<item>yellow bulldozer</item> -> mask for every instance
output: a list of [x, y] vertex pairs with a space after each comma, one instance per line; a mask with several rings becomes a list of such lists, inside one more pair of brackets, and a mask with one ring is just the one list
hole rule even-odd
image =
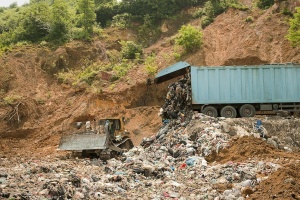
[[64, 150], [71, 151], [76, 154], [77, 152], [81, 153], [82, 157], [99, 157], [100, 159], [107, 160], [116, 156], [127, 150], [131, 149], [134, 146], [130, 137], [130, 133], [124, 129], [124, 118], [107, 118], [105, 119], [95, 120], [89, 121], [84, 121], [76, 122], [72, 125], [78, 130], [73, 133], [68, 135], [62, 136], [59, 145], [58, 150]]

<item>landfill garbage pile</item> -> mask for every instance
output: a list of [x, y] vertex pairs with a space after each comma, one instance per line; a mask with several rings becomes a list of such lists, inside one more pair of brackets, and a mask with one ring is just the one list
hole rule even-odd
[[[252, 135], [262, 139], [259, 133], [242, 125], [232, 124], [226, 118], [214, 118], [192, 111], [190, 107], [190, 88], [189, 77], [184, 77], [177, 83], [171, 84], [166, 99], [166, 103], [162, 108], [160, 114], [163, 119], [162, 127], [155, 135], [143, 139], [141, 145], [133, 148], [116, 159], [115, 158], [105, 161], [98, 159], [80, 159], [76, 158], [66, 159], [57, 158], [29, 159], [16, 157], [12, 158], [0, 157], [0, 199], [57, 199], [61, 200], [68, 199], [143, 199], [159, 200], [163, 199], [192, 200], [196, 199], [229, 200], [243, 200], [255, 193], [258, 185], [265, 181], [282, 167], [277, 158], [262, 160], [257, 157], [246, 157], [241, 161], [216, 162], [210, 158], [216, 156], [228, 147], [232, 138], [237, 136]], [[300, 200], [300, 183], [295, 180], [290, 182], [297, 192], [287, 192]], [[300, 165], [299, 159], [289, 159], [292, 163]]]
[[215, 151], [219, 151], [227, 145], [230, 138], [229, 134], [221, 132], [220, 123], [223, 119], [217, 119], [199, 114], [187, 125], [175, 128], [167, 124], [152, 138], [146, 140], [147, 147], [139, 146], [133, 148], [118, 159], [112, 159], [105, 162], [98, 159], [55, 159], [45, 158], [40, 160], [11, 158], [0, 158], [0, 197], [4, 198], [27, 199], [166, 199], [170, 198], [175, 199], [244, 199], [255, 191], [254, 187], [280, 167], [277, 163], [256, 160], [248, 160], [244, 162], [228, 162], [221, 164], [207, 162], [205, 157]]

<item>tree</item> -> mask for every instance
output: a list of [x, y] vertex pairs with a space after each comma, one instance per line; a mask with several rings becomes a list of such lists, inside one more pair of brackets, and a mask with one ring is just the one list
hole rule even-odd
[[96, 20], [95, 5], [94, 0], [80, 0], [78, 5], [80, 14], [80, 22], [83, 28], [84, 28], [84, 32], [87, 39], [88, 38], [92, 35], [93, 31], [93, 25], [95, 24]]
[[10, 9], [15, 8], [19, 7], [18, 6], [17, 2], [15, 2], [9, 5], [9, 7]]
[[290, 41], [293, 46], [300, 46], [300, 7], [297, 7], [296, 10], [295, 14], [294, 12], [294, 17], [290, 19], [290, 27], [288, 31], [287, 39]]
[[186, 26], [184, 25], [180, 28], [178, 37], [176, 39], [176, 44], [183, 46], [186, 52], [191, 52], [201, 47], [203, 34], [202, 33], [202, 32], [198, 30], [194, 27], [189, 24], [189, 25]]
[[68, 9], [68, 5], [65, 0], [56, 0], [53, 2], [52, 9], [52, 19], [50, 25], [49, 41], [55, 41], [53, 42], [61, 43], [67, 41], [69, 37], [70, 27], [70, 13]]
[[49, 33], [50, 26], [49, 28], [49, 26], [50, 20], [48, 16], [50, 12], [48, 4], [44, 3], [40, 2], [42, 3], [37, 3], [33, 4], [26, 10], [25, 14], [21, 27], [17, 27], [19, 29], [17, 33], [19, 36], [19, 40], [24, 40], [33, 42], [37, 42], [44, 39]]

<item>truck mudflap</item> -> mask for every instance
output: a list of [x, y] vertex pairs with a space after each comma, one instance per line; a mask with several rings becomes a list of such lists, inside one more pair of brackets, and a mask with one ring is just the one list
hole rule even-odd
[[105, 134], [76, 134], [72, 135], [67, 135], [62, 137], [58, 148], [60, 150], [76, 150], [80, 151], [85, 150], [104, 149], [106, 149], [108, 147], [107, 142], [107, 135]]

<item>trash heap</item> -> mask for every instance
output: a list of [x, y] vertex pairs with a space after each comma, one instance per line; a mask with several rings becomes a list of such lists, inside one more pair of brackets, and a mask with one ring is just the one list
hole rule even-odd
[[213, 154], [218, 154], [221, 149], [227, 146], [231, 136], [221, 130], [223, 118], [214, 118], [198, 113], [193, 113], [190, 104], [190, 78], [186, 76], [175, 83], [170, 85], [165, 104], [162, 108], [160, 114], [163, 119], [163, 124], [158, 133], [148, 138], [144, 138], [140, 146], [137, 146], [125, 153], [117, 159], [111, 159], [105, 162], [98, 159], [66, 159], [68, 160], [46, 158], [41, 160], [33, 160], [0, 158], [0, 198], [31, 199], [123, 199], [159, 200], [164, 199], [170, 199], [187, 200], [192, 199], [235, 200], [242, 200], [254, 192], [254, 188], [257, 184], [279, 168], [279, 164], [257, 160], [248, 160], [242, 163], [232, 162], [221, 164], [207, 162], [206, 157]]
[[162, 117], [162, 121], [166, 124], [166, 123], [170, 123], [171, 125], [176, 127], [180, 125], [183, 126], [187, 124], [191, 119], [192, 115], [193, 114], [191, 105], [192, 101], [191, 94], [191, 82], [190, 75], [188, 74], [178, 80], [178, 82], [172, 83], [168, 86], [168, 91], [165, 100], [165, 104], [161, 107], [159, 115]]
[[206, 157], [214, 152], [217, 152], [227, 145], [230, 138], [228, 134], [222, 132], [220, 126], [221, 120], [198, 114], [193, 116], [193, 118], [188, 125], [175, 128], [167, 124], [154, 136], [150, 138], [145, 138], [144, 146], [136, 146], [117, 159], [111, 159], [105, 162], [98, 159], [53, 159], [47, 158], [39, 160], [12, 158], [0, 158], [0, 197], [7, 199], [11, 198], [20, 199], [145, 199], [159, 200], [164, 199], [177, 199], [181, 200], [194, 199], [242, 199], [254, 192], [254, 188], [258, 183], [266, 178], [281, 166], [275, 163], [257, 160], [248, 160], [244, 162], [228, 162], [224, 164], [212, 163], [207, 162]]

